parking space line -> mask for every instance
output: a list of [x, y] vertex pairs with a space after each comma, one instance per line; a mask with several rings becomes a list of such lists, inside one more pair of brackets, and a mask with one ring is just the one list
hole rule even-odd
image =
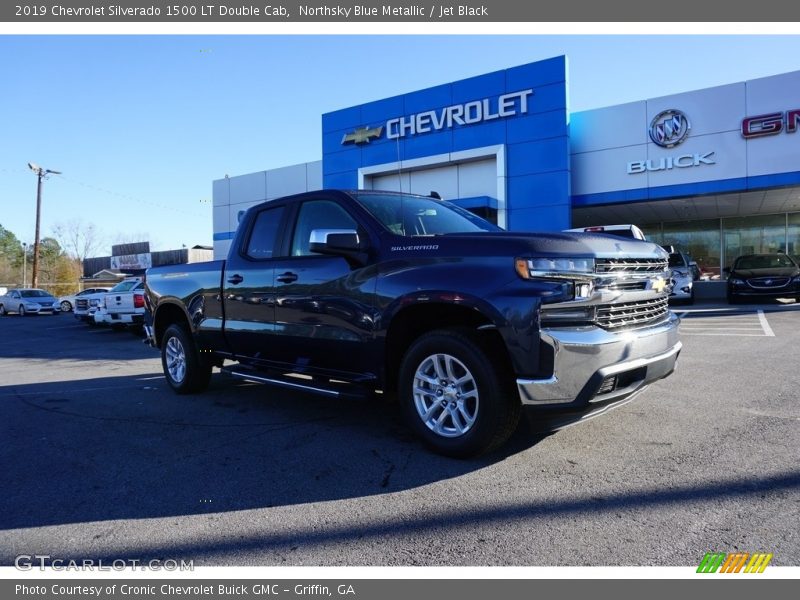
[[736, 311], [736, 312], [721, 311], [710, 314], [712, 312], [707, 310], [693, 311], [686, 310], [680, 313], [681, 321], [680, 331], [682, 335], [718, 336], [739, 337], [776, 337], [767, 320], [763, 310], [752, 310], [745, 312]]
[[691, 331], [683, 332], [682, 330], [681, 335], [693, 335], [716, 336], [745, 337], [767, 337], [762, 333], [755, 334], [749, 333], [723, 333], [700, 331]]
[[775, 337], [774, 333], [766, 318], [765, 314], [763, 310], [758, 310], [758, 314], [759, 320], [761, 324], [765, 335], [769, 337]]
[[696, 325], [689, 327], [683, 327], [681, 331], [695, 331], [699, 330], [720, 331], [758, 331], [762, 333], [763, 329], [760, 325], [756, 327], [731, 327], [711, 325], [703, 326], [705, 325]]

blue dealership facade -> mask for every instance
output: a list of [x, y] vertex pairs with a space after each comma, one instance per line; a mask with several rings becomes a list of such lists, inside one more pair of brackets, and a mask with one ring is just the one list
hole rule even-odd
[[[403, 167], [425, 171], [482, 160], [494, 160], [498, 167], [497, 186], [478, 196], [448, 195], [450, 200], [472, 209], [483, 207], [499, 213], [498, 221], [509, 229], [524, 230], [536, 229], [544, 221], [554, 228], [567, 228], [571, 221], [566, 59], [562, 56], [328, 113], [322, 116], [323, 153], [322, 166], [324, 187], [351, 189], [365, 187], [365, 175], [372, 181], [402, 172]], [[379, 137], [360, 143], [343, 141], [346, 136], [363, 128], [381, 130]], [[403, 184], [399, 176], [394, 176], [395, 190]]]
[[252, 204], [292, 193], [327, 188], [395, 190], [426, 194], [434, 192], [513, 231], [560, 230], [571, 227], [635, 222], [655, 241], [676, 245], [693, 254], [707, 274], [716, 278], [737, 254], [762, 251], [800, 252], [800, 71], [570, 114], [567, 57], [560, 56], [330, 112], [321, 116], [322, 160], [216, 180], [213, 184], [215, 257], [225, 254], [240, 214]]

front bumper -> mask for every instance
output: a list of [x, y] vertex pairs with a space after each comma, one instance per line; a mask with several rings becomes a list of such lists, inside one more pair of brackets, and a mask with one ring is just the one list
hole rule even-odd
[[784, 286], [773, 288], [757, 288], [747, 285], [734, 286], [729, 284], [727, 290], [728, 296], [760, 298], [787, 298], [800, 297], [800, 284], [790, 284]]
[[542, 329], [542, 340], [554, 349], [553, 375], [545, 379], [517, 378], [518, 394], [523, 405], [542, 407], [574, 408], [621, 398], [631, 394], [651, 382], [669, 375], [674, 369], [682, 345], [678, 338], [679, 318], [670, 312], [666, 320], [651, 326], [621, 331], [610, 331], [594, 326]]

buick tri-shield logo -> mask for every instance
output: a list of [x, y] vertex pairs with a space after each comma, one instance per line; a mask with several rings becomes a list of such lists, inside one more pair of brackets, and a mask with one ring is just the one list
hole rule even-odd
[[676, 146], [684, 141], [688, 135], [691, 128], [689, 120], [683, 112], [673, 109], [660, 112], [651, 122], [649, 130], [649, 136], [654, 143], [665, 148], [670, 148]]

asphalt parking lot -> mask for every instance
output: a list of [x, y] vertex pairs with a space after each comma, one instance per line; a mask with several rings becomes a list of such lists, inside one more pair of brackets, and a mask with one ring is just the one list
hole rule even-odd
[[4, 483], [0, 501], [0, 564], [11, 565], [18, 554], [46, 554], [56, 558], [192, 559], [200, 565], [697, 565], [707, 551], [772, 552], [774, 565], [800, 565], [800, 399], [797, 352], [800, 347], [800, 305], [773, 303], [756, 306], [698, 305], [680, 308], [684, 348], [675, 374], [608, 414], [550, 434], [538, 432], [535, 424], [524, 424], [505, 449], [480, 459], [460, 462], [430, 454], [402, 427], [396, 406], [364, 401], [338, 401], [233, 381], [217, 373], [208, 392], [190, 398], [173, 395], [162, 377], [158, 355], [130, 333], [88, 328], [68, 315], [0, 318], [0, 468]]

